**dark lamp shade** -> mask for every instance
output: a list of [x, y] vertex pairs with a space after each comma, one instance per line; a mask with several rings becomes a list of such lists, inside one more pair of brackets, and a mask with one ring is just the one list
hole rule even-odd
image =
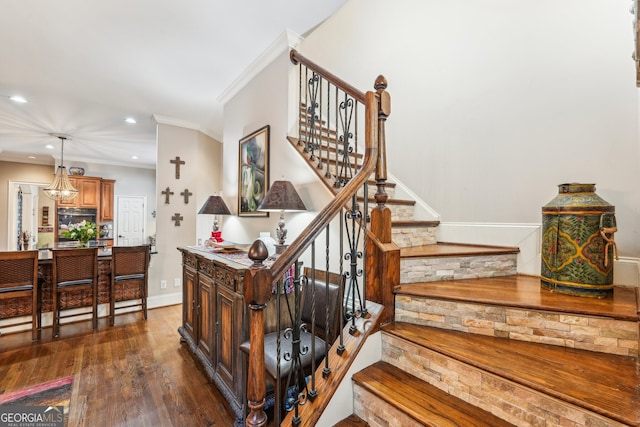
[[264, 199], [258, 208], [259, 211], [274, 211], [287, 211], [291, 212], [300, 211], [306, 211], [306, 207], [290, 181], [277, 181], [273, 182]]
[[197, 214], [205, 214], [228, 215], [232, 213], [229, 210], [221, 196], [210, 196], [205, 203], [201, 208]]

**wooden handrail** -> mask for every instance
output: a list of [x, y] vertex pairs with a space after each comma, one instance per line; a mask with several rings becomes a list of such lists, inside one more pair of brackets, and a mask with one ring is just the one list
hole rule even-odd
[[308, 68], [316, 72], [326, 80], [330, 82], [346, 93], [353, 97], [358, 101], [364, 104], [366, 103], [366, 98], [365, 93], [356, 88], [333, 74], [322, 67], [314, 63], [293, 49], [290, 52], [290, 59], [295, 66], [300, 63], [304, 65]]
[[[358, 171], [286, 249], [268, 269], [264, 264], [267, 257], [266, 248], [260, 240], [256, 240], [249, 251], [249, 257], [255, 263], [244, 275], [244, 297], [250, 311], [251, 324], [250, 337], [251, 354], [249, 358], [249, 368], [247, 386], [248, 414], [245, 420], [247, 426], [263, 426], [267, 423], [264, 411], [265, 400], [264, 357], [263, 349], [264, 343], [264, 311], [266, 304], [271, 298], [271, 290], [274, 282], [280, 279], [290, 267], [300, 259], [305, 252], [327, 228], [329, 224], [350, 202], [367, 181], [374, 170], [378, 170], [376, 177], [378, 189], [376, 196], [377, 210], [384, 212], [381, 217], [390, 225], [390, 214], [384, 204], [386, 200], [385, 184], [386, 178], [386, 157], [384, 145], [384, 122], [390, 111], [390, 99], [386, 90], [386, 79], [382, 76], [378, 77], [374, 86], [376, 90], [363, 93], [293, 50], [290, 54], [291, 61], [295, 64], [301, 63], [341, 90], [348, 96], [364, 105], [365, 109], [364, 118], [365, 147], [362, 165]], [[392, 247], [388, 253], [399, 253], [398, 247]], [[380, 233], [373, 233], [372, 237], [380, 240]], [[390, 230], [387, 237], [383, 242], [390, 239]], [[378, 242], [372, 247], [379, 247]]]

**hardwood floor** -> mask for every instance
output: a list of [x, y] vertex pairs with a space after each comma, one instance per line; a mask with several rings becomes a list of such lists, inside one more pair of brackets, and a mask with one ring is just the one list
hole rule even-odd
[[50, 328], [44, 331], [42, 342], [31, 344], [31, 332], [0, 336], [0, 393], [5, 393], [65, 376], [75, 375], [70, 407], [70, 426], [232, 426], [235, 418], [221, 394], [201, 369], [186, 346], [181, 344], [177, 330], [181, 322], [181, 305], [149, 310], [146, 323], [138, 313], [116, 316], [116, 326], [108, 327], [105, 319], [100, 319], [99, 329], [94, 332], [89, 321], [61, 327], [61, 338], [52, 341]]

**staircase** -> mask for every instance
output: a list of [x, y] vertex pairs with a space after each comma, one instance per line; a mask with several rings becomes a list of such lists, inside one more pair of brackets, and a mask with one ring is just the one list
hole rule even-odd
[[[400, 285], [395, 292], [395, 320], [382, 328], [382, 360], [354, 375], [354, 414], [337, 425], [405, 426], [418, 425], [441, 426], [550, 426], [640, 426], [640, 376], [638, 372], [638, 293], [636, 289], [617, 287], [614, 299], [594, 299], [557, 294], [541, 289], [538, 277], [517, 275], [517, 248], [438, 243], [435, 239], [438, 221], [417, 221], [413, 219], [414, 200], [393, 199], [395, 184], [387, 182], [387, 191], [392, 220], [392, 239], [400, 249]], [[340, 191], [336, 184], [340, 162], [332, 162], [328, 174], [293, 136], [290, 141], [333, 193]], [[371, 180], [368, 191], [369, 205], [374, 206], [375, 181]], [[356, 168], [359, 155], [349, 156]]]
[[[601, 299], [570, 296], [551, 292], [540, 287], [539, 277], [517, 275], [517, 248], [443, 243], [435, 241], [438, 221], [415, 220], [412, 214], [417, 201], [394, 198], [395, 184], [387, 181], [385, 187], [388, 197], [385, 204], [391, 211], [392, 240], [400, 249], [400, 285], [395, 288], [395, 313], [392, 321], [382, 327], [382, 359], [352, 376], [354, 413], [336, 426], [585, 426], [640, 426], [640, 365], [638, 361], [640, 291], [635, 288], [616, 287], [613, 298]], [[310, 113], [306, 103], [301, 103], [299, 136], [287, 138], [331, 192], [338, 195], [342, 183], [350, 178], [363, 156], [354, 149], [340, 149], [340, 130]], [[372, 175], [366, 197], [370, 209], [375, 205], [376, 179]], [[358, 204], [366, 199], [363, 191], [359, 196]]]

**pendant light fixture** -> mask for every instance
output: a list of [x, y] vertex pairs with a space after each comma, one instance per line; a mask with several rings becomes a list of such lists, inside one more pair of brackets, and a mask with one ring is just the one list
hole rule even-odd
[[69, 179], [64, 163], [63, 155], [64, 151], [64, 141], [71, 138], [67, 135], [61, 134], [49, 134], [52, 136], [59, 138], [61, 142], [61, 161], [54, 176], [54, 180], [48, 187], [43, 190], [49, 198], [59, 201], [66, 201], [74, 199], [78, 195], [78, 190], [73, 187]]

